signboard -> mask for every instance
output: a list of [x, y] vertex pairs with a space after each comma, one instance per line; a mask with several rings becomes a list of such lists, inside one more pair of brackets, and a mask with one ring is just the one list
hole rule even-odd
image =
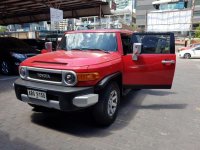
[[55, 23], [63, 21], [63, 11], [58, 9], [52, 8], [50, 8], [50, 18], [52, 23]]
[[157, 32], [178, 31], [190, 31], [192, 26], [192, 10], [181, 10], [183, 11], [178, 10], [176, 11], [154, 11], [147, 14], [147, 31], [150, 32]]

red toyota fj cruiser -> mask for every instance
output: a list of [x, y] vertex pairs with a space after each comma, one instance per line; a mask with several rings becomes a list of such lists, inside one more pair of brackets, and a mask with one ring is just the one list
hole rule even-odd
[[118, 111], [121, 96], [126, 89], [169, 89], [171, 88], [174, 75], [176, 60], [175, 51], [175, 42], [173, 33], [134, 33], [130, 31], [122, 30], [90, 30], [80, 31], [74, 31], [66, 32], [61, 41], [57, 49], [57, 51], [39, 55], [28, 59], [21, 63], [19, 70], [20, 78], [16, 80], [14, 84], [16, 95], [18, 99], [31, 105], [34, 107], [44, 107], [57, 109], [63, 111], [73, 111], [84, 108], [91, 107], [92, 113], [96, 122], [102, 125], [110, 125], [116, 118]]

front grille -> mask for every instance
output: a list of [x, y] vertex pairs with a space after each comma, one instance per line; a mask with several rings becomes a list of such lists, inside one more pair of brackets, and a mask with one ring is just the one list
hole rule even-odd
[[[23, 67], [26, 71], [26, 76], [22, 79], [33, 81], [46, 83], [51, 84], [67, 86], [74, 86], [77, 82], [77, 77], [75, 72], [74, 71], [66, 70], [58, 70], [52, 69], [40, 68], [30, 67], [20, 66]], [[75, 80], [73, 84], [69, 84], [65, 82], [65, 79], [64, 79], [67, 73], [70, 73], [74, 75], [75, 76]]]
[[62, 82], [62, 74], [56, 73], [45, 72], [39, 71], [28, 70], [28, 72], [29, 78], [39, 80], [54, 82]]

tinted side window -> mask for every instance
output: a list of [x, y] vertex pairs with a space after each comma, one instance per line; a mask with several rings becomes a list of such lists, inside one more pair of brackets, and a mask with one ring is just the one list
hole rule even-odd
[[195, 50], [200, 50], [200, 46], [198, 47], [196, 47]]
[[137, 35], [133, 35], [132, 40], [133, 43], [141, 43], [143, 44], [143, 48], [142, 53], [145, 54], [164, 54], [173, 53], [171, 49], [172, 49], [170, 34], [135, 34]]
[[127, 54], [132, 53], [132, 49], [131, 36], [129, 35], [121, 35], [122, 43], [124, 54]]

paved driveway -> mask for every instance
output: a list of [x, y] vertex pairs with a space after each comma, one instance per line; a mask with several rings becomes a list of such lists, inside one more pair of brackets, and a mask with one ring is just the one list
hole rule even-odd
[[195, 59], [190, 60], [178, 59], [176, 73], [172, 90], [143, 90], [129, 93], [123, 100], [121, 104], [121, 108], [119, 112], [119, 116], [114, 124], [107, 128], [98, 128], [94, 126], [88, 112], [66, 113], [55, 112], [41, 113], [33, 112], [31, 107], [17, 100], [14, 93], [12, 85], [16, 77], [7, 77], [0, 75], [0, 150], [14, 150], [12, 149], [22, 150], [28, 149], [39, 150], [47, 149], [50, 150], [62, 150], [66, 149], [81, 150], [134, 150], [199, 150], [200, 146], [200, 63], [200, 59], [195, 60]]

